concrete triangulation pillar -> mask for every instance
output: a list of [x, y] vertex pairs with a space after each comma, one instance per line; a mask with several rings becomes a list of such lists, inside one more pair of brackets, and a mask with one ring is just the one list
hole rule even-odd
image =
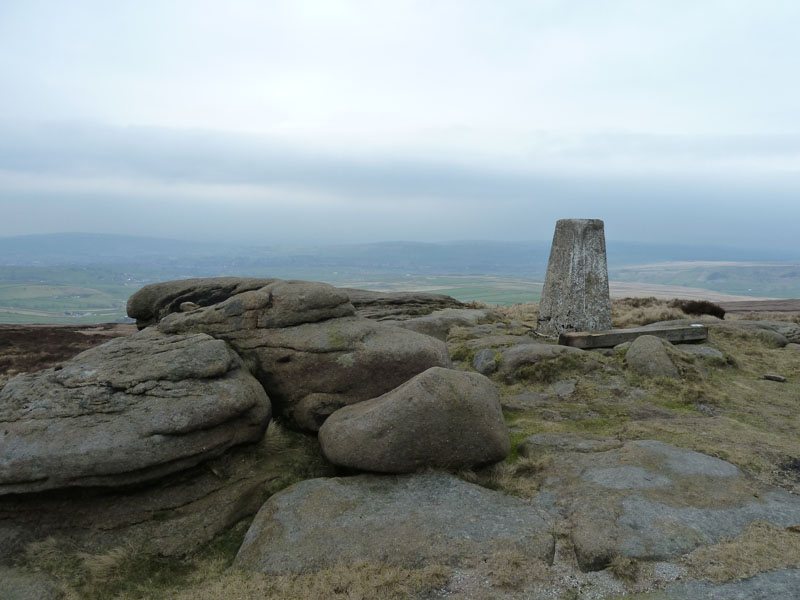
[[611, 325], [611, 315], [606, 252], [603, 221], [598, 219], [561, 219], [556, 224], [542, 297], [539, 308], [536, 331], [541, 335], [556, 336], [565, 331], [592, 331], [609, 329]]

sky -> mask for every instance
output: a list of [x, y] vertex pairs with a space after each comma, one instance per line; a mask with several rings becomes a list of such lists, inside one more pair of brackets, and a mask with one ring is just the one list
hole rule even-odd
[[75, 231], [266, 244], [279, 243], [549, 239], [559, 218], [602, 218], [609, 239], [779, 248], [800, 256], [797, 231], [800, 216], [800, 4], [794, 0], [380, 0], [72, 1], [3, 0], [0, 4], [0, 236]]

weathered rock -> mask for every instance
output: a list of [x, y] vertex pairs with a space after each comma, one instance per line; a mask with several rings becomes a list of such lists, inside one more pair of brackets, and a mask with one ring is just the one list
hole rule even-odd
[[708, 346], [692, 344], [678, 344], [674, 347], [686, 353], [700, 358], [720, 360], [725, 360], [724, 354], [720, 351], [714, 348]]
[[554, 552], [554, 538], [548, 530], [549, 524], [543, 513], [520, 500], [466, 482], [446, 473], [426, 473], [397, 477], [368, 475], [346, 478], [306, 480], [271, 497], [258, 513], [245, 538], [234, 563], [238, 567], [270, 574], [316, 571], [340, 562], [379, 561], [402, 566], [416, 566], [433, 563], [458, 565], [500, 550], [516, 551], [551, 563]]
[[221, 302], [186, 313], [172, 312], [161, 320], [159, 327], [163, 332], [201, 331], [217, 338], [233, 332], [246, 332], [261, 329], [277, 329], [354, 315], [355, 311], [346, 294], [330, 285], [313, 282], [276, 280], [262, 287], [230, 296]]
[[5, 600], [57, 600], [63, 597], [56, 582], [45, 574], [25, 571], [8, 567], [0, 566], [0, 599]]
[[796, 343], [789, 343], [785, 348], [792, 351], [796, 352], [800, 352], [800, 344]]
[[390, 319], [395, 320], [404, 320], [430, 314], [435, 311], [452, 308], [463, 308], [465, 304], [447, 295], [418, 292], [381, 292], [347, 288], [339, 288], [348, 295], [358, 315], [367, 318], [378, 320]]
[[116, 486], [142, 483], [182, 470], [225, 452], [232, 446], [260, 439], [270, 419], [270, 403], [260, 384], [242, 367], [241, 359], [222, 342], [203, 334], [167, 336], [152, 329], [84, 351], [58, 368], [19, 377], [7, 383], [0, 393], [0, 494], [22, 493], [76, 486]]
[[559, 335], [558, 344], [576, 347], [583, 349], [604, 348], [616, 347], [626, 342], [631, 342], [641, 335], [652, 335], [673, 343], [706, 341], [708, 334], [708, 329], [704, 324], [694, 323], [689, 325], [677, 326], [673, 325], [669, 326], [656, 327], [652, 325], [641, 327], [603, 330], [591, 332], [566, 332]]
[[382, 321], [386, 324], [390, 324], [431, 336], [441, 340], [446, 340], [451, 329], [456, 326], [468, 327], [485, 322], [495, 317], [495, 312], [487, 309], [454, 309], [450, 308], [438, 311], [426, 316], [399, 321]]
[[497, 370], [497, 359], [495, 355], [495, 351], [489, 348], [485, 348], [475, 353], [472, 362], [472, 366], [477, 372], [487, 376], [493, 373]]
[[625, 359], [629, 368], [637, 374], [649, 377], [661, 377], [680, 378], [679, 371], [672, 361], [664, 346], [665, 342], [654, 336], [644, 335], [635, 339], [625, 354]]
[[683, 319], [659, 322], [650, 324], [646, 327], [657, 327], [667, 325], [685, 325], [700, 322], [712, 329], [731, 329], [751, 332], [755, 334], [766, 343], [776, 347], [783, 347], [789, 343], [800, 343], [800, 324], [789, 321], [749, 320], [732, 319], [728, 320], [720, 320], [713, 317], [704, 316], [693, 319]]
[[166, 333], [204, 332], [229, 343], [251, 367], [278, 410], [301, 427], [315, 431], [332, 412], [343, 406], [379, 396], [432, 366], [451, 366], [445, 343], [430, 337], [356, 316], [347, 296], [343, 292], [325, 284], [279, 281], [259, 289], [234, 296], [218, 304], [188, 313], [173, 313], [161, 320], [157, 328]]
[[508, 375], [525, 366], [533, 365], [540, 362], [550, 360], [568, 354], [583, 354], [585, 351], [575, 348], [557, 345], [540, 343], [532, 343], [515, 346], [507, 349], [503, 351], [498, 364], [498, 371], [503, 374]]
[[786, 377], [779, 374], [772, 373], [768, 373], [764, 375], [764, 379], [777, 382], [784, 383], [788, 380], [787, 379]]
[[465, 468], [496, 462], [505, 458], [510, 450], [509, 436], [503, 417], [496, 388], [490, 380], [479, 374], [433, 367], [380, 397], [340, 409], [331, 415], [319, 429], [319, 440], [324, 454], [334, 464], [369, 471], [400, 473], [412, 472], [427, 467]]
[[800, 324], [789, 321], [778, 321], [764, 320], [762, 321], [731, 321], [731, 323], [736, 323], [747, 324], [744, 326], [751, 326], [758, 329], [774, 331], [780, 335], [790, 343], [800, 343]]
[[611, 314], [603, 220], [594, 219], [562, 219], [557, 222], [553, 239], [548, 267], [537, 319], [537, 333], [555, 337], [566, 331], [591, 331], [611, 329]]
[[800, 569], [785, 569], [758, 574], [753, 577], [722, 584], [716, 584], [706, 581], [689, 581], [672, 584], [653, 596], [653, 600], [660, 598], [664, 600], [737, 600], [772, 600], [797, 598], [800, 587]]
[[761, 328], [752, 328], [753, 334], [761, 341], [770, 346], [777, 348], [783, 348], [789, 343], [786, 337], [777, 331], [771, 329]]
[[800, 499], [782, 490], [762, 487], [747, 478], [733, 465], [716, 458], [656, 441], [643, 440], [627, 442], [621, 448], [587, 453], [580, 445], [582, 438], [573, 443], [553, 441], [553, 450], [567, 450], [555, 453], [552, 463], [542, 474], [545, 484], [539, 494], [572, 523], [571, 537], [580, 567], [584, 570], [604, 569], [615, 555], [644, 560], [667, 560], [691, 551], [698, 546], [716, 543], [724, 538], [738, 536], [752, 521], [763, 520], [779, 526], [788, 526], [800, 522]]
[[272, 279], [228, 277], [219, 277], [215, 278], [198, 278], [161, 282], [145, 286], [131, 296], [127, 304], [127, 316], [137, 319], [137, 325], [140, 329], [156, 323], [168, 314], [181, 311], [181, 304], [191, 303], [201, 307], [213, 305], [241, 292], [258, 289], [278, 280]]
[[19, 557], [28, 543], [49, 538], [81, 551], [100, 554], [123, 546], [164, 555], [184, 555], [228, 530], [243, 519], [256, 513], [266, 499], [269, 483], [286, 475], [285, 456], [271, 451], [269, 445], [251, 444], [230, 449], [219, 457], [144, 485], [121, 488], [72, 488], [32, 494], [11, 494], [0, 496], [0, 564], [12, 562]]
[[574, 379], [568, 379], [564, 380], [558, 381], [548, 386], [547, 392], [551, 395], [562, 398], [567, 397], [574, 393], [577, 381]]

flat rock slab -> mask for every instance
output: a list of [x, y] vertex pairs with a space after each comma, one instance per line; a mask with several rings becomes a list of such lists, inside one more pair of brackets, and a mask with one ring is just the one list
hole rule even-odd
[[123, 338], [118, 338], [84, 352], [56, 368], [14, 378], [0, 390], [0, 494], [23, 493], [79, 486], [116, 486], [142, 483], [182, 470], [219, 455], [234, 445], [260, 440], [271, 418], [271, 405], [262, 387], [225, 343], [205, 335], [164, 335], [151, 329]]
[[448, 309], [439, 310], [428, 315], [405, 320], [393, 321], [384, 320], [383, 323], [393, 325], [431, 336], [444, 341], [446, 340], [451, 329], [456, 326], [468, 327], [487, 322], [495, 317], [494, 311], [486, 309], [446, 308]]
[[725, 360], [724, 354], [720, 351], [714, 348], [705, 345], [685, 344], [679, 344], [674, 347], [681, 351], [703, 359], [720, 360]]
[[396, 320], [404, 320], [426, 315], [439, 310], [451, 308], [464, 308], [465, 304], [450, 296], [420, 292], [384, 292], [346, 288], [339, 288], [348, 295], [359, 316], [377, 320], [391, 319]]
[[548, 520], [541, 511], [520, 500], [463, 481], [447, 473], [427, 473], [407, 476], [386, 476], [364, 475], [350, 478], [316, 479], [301, 482], [271, 497], [258, 513], [245, 538], [234, 563], [237, 567], [269, 574], [295, 573], [320, 570], [340, 562], [381, 561], [394, 565], [413, 566], [435, 563], [455, 565], [502, 550], [518, 551], [526, 556], [552, 562], [555, 547]]
[[567, 434], [545, 433], [532, 435], [518, 445], [518, 452], [521, 456], [530, 457], [540, 456], [544, 452], [574, 452], [583, 453], [602, 452], [619, 448], [623, 445], [619, 440], [611, 439], [585, 438]]
[[433, 367], [416, 376], [397, 388], [377, 398], [342, 408], [331, 415], [320, 428], [319, 439], [324, 455], [334, 464], [369, 471], [395, 473], [408, 473], [428, 467], [463, 468], [478, 466], [503, 460], [509, 453], [510, 443], [496, 388], [488, 378], [476, 373]]
[[774, 600], [784, 599], [789, 600], [800, 597], [800, 569], [784, 569], [765, 573], [762, 573], [750, 578], [723, 584], [716, 584], [705, 581], [695, 581], [683, 582], [670, 585], [665, 590], [652, 594], [654, 600], [660, 599], [665, 600]]
[[674, 343], [705, 341], [708, 337], [708, 327], [701, 324], [691, 324], [689, 325], [674, 325], [658, 327], [649, 326], [645, 327], [618, 329], [611, 329], [602, 331], [586, 332], [588, 331], [564, 333], [559, 336], [559, 344], [583, 349], [602, 348], [610, 348], [626, 342], [631, 342], [640, 336], [645, 335], [655, 336]]
[[734, 465], [716, 458], [656, 441], [641, 440], [625, 443], [622, 447], [600, 452], [597, 442], [579, 439], [571, 443], [561, 434], [552, 438], [538, 437], [523, 445], [523, 454], [536, 455], [549, 443], [554, 450], [565, 448], [568, 452], [555, 452], [553, 463], [546, 471], [540, 499], [559, 510], [573, 525], [571, 536], [579, 566], [584, 570], [604, 569], [615, 555], [646, 560], [668, 560], [688, 552], [701, 545], [713, 544], [724, 538], [739, 535], [752, 521], [763, 520], [783, 527], [800, 524], [800, 499], [781, 490], [759, 487], [744, 476]]

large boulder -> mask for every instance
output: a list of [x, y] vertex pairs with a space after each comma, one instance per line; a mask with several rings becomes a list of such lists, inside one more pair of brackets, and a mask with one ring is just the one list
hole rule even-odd
[[229, 343], [243, 358], [263, 385], [278, 410], [302, 428], [315, 431], [332, 412], [344, 406], [379, 396], [432, 366], [450, 366], [446, 344], [430, 337], [356, 316], [346, 293], [326, 284], [278, 280], [259, 289], [238, 294], [218, 304], [182, 313], [173, 313], [161, 320], [157, 329], [168, 334], [204, 332]]
[[342, 408], [331, 415], [319, 430], [319, 438], [324, 455], [335, 464], [370, 471], [401, 473], [410, 472], [426, 467], [462, 468], [500, 461], [508, 455], [510, 443], [496, 388], [490, 380], [479, 374], [432, 367], [397, 388], [377, 398]]
[[649, 335], [642, 335], [635, 339], [627, 350], [625, 357], [628, 367], [636, 374], [648, 377], [664, 377], [676, 379], [680, 377], [678, 369], [672, 361], [665, 347], [666, 342], [655, 336]]
[[247, 533], [234, 563], [237, 567], [269, 574], [295, 573], [321, 570], [342, 562], [371, 561], [403, 566], [418, 566], [431, 563], [456, 565], [501, 551], [516, 551], [526, 556], [551, 562], [554, 554], [554, 540], [548, 520], [541, 511], [518, 499], [465, 482], [449, 474], [433, 472], [395, 477], [367, 475], [346, 478], [316, 479], [301, 482], [271, 497], [260, 510]]
[[146, 285], [130, 297], [127, 303], [127, 315], [137, 320], [137, 325], [140, 329], [156, 323], [170, 313], [181, 311], [181, 305], [196, 305], [201, 307], [213, 305], [241, 292], [259, 289], [277, 280], [274, 279], [228, 277], [218, 277], [214, 278], [195, 278], [162, 282]]
[[[267, 438], [264, 442], [233, 447], [220, 456], [155, 481], [134, 486], [71, 488], [26, 494], [9, 494], [0, 496], [0, 564], [9, 564], [18, 560], [29, 543], [52, 538], [59, 550], [101, 554], [121, 548], [169, 556], [185, 555], [257, 512], [268, 496], [270, 486], [285, 478], [292, 468], [286, 464], [301, 460], [296, 453], [277, 453], [275, 439]], [[317, 455], [309, 453], [308, 460]]]
[[117, 486], [143, 483], [182, 470], [219, 455], [236, 445], [260, 439], [268, 425], [272, 407], [263, 389], [224, 342], [205, 335], [165, 335], [152, 329], [124, 338], [119, 338], [84, 352], [58, 367], [12, 379], [0, 392], [0, 496], [69, 487]]

